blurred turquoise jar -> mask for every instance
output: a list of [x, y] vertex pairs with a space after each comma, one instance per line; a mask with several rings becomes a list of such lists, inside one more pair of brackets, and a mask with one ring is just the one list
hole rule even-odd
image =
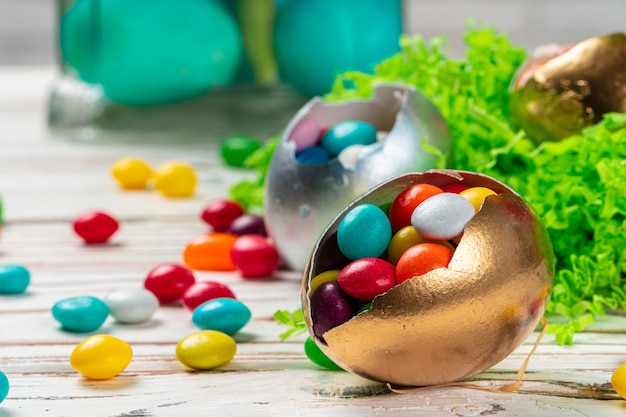
[[402, 32], [402, 0], [277, 0], [277, 7], [274, 34], [274, 48], [281, 79], [285, 83], [293, 85], [300, 93], [306, 96], [322, 95], [329, 91], [338, 73], [351, 70], [371, 72], [375, 64], [399, 51], [399, 39]]
[[144, 106], [165, 104], [189, 99], [206, 94], [212, 86], [231, 84], [242, 59], [242, 49], [239, 31], [234, 17], [218, 2], [203, 0], [78, 0], [62, 15], [60, 29], [60, 48], [64, 62], [85, 82], [100, 85], [109, 101], [127, 105]]

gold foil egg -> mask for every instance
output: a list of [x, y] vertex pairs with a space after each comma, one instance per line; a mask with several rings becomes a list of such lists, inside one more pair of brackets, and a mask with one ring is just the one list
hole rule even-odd
[[[490, 177], [476, 173], [448, 170], [433, 170], [422, 173], [406, 174], [382, 183], [356, 199], [333, 220], [314, 246], [304, 272], [301, 296], [305, 321], [311, 337], [324, 353], [342, 368], [368, 379], [404, 386], [424, 386], [458, 381], [476, 374], [500, 362], [522, 343], [535, 329], [544, 312], [553, 285], [555, 262], [551, 243], [545, 229], [531, 208], [514, 190]], [[409, 279], [374, 298], [370, 307], [320, 335], [315, 335], [313, 313], [311, 281], [321, 273], [342, 270], [350, 261], [339, 250], [337, 240], [339, 224], [352, 208], [364, 204], [384, 207], [409, 186], [426, 183], [440, 187], [446, 184], [459, 183], [474, 187], [486, 187], [497, 193], [486, 197], [481, 207], [466, 225], [449, 265]]]
[[[370, 99], [328, 103], [318, 97], [311, 100], [297, 113], [288, 125], [272, 157], [265, 184], [265, 218], [269, 233], [287, 266], [294, 270], [303, 270], [313, 245], [330, 221], [348, 204], [358, 196], [377, 184], [404, 173], [436, 168], [451, 157], [452, 141], [447, 124], [437, 109], [428, 98], [410, 86], [379, 85]], [[302, 164], [296, 160], [296, 152], [314, 144], [321, 132], [341, 122], [354, 120], [366, 122], [375, 127], [380, 140], [365, 146], [357, 145], [324, 163]]]
[[510, 102], [510, 115], [512, 123], [518, 127], [524, 129], [529, 137], [536, 142], [560, 140], [577, 133], [583, 128], [600, 121], [603, 115], [609, 112], [626, 112], [626, 35], [621, 32], [604, 36], [593, 37], [569, 47], [550, 45], [539, 49], [520, 69], [512, 85], [513, 89]]

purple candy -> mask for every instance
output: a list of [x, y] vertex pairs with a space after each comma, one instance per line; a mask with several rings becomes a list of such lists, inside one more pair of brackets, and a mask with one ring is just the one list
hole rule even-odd
[[263, 217], [255, 215], [247, 214], [243, 214], [235, 219], [230, 225], [226, 232], [239, 236], [250, 234], [261, 235], [267, 237], [267, 233]]
[[357, 312], [358, 306], [356, 301], [343, 292], [338, 283], [333, 281], [322, 283], [315, 291], [310, 298], [311, 317], [313, 325], [313, 331], [316, 337], [324, 341], [323, 334], [329, 330], [346, 322], [352, 318]]

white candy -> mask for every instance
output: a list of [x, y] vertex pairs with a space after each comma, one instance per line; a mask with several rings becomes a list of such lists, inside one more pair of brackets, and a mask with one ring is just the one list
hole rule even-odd
[[426, 238], [436, 240], [445, 240], [452, 239], [460, 235], [463, 231], [467, 223], [471, 220], [475, 213], [473, 205], [464, 197], [454, 193], [441, 193], [431, 197], [419, 204], [412, 214], [411, 219], [412, 224], [419, 234]]
[[364, 145], [357, 144], [346, 147], [337, 157], [343, 166], [343, 167], [348, 169], [356, 167], [357, 163], [361, 157], [364, 150], [366, 150], [366, 146]]
[[159, 301], [153, 293], [143, 288], [137, 288], [135, 289], [122, 289], [114, 291], [108, 294], [103, 300], [109, 308], [111, 316], [117, 321], [121, 323], [131, 324], [144, 322], [150, 318], [155, 313], [159, 306]]

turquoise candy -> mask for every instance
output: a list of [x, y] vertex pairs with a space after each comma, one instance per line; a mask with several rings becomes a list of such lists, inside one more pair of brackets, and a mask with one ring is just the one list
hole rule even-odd
[[0, 403], [2, 403], [7, 396], [9, 391], [9, 381], [5, 374], [1, 371], [0, 372]]
[[326, 163], [330, 160], [330, 156], [327, 150], [320, 146], [311, 146], [300, 151], [296, 153], [295, 157], [297, 162], [300, 164], [307, 164], [309, 165]]
[[242, 57], [242, 49], [240, 35], [235, 21], [231, 14], [216, 2], [203, 0], [104, 0], [98, 2], [90, 0], [79, 0], [62, 17], [60, 31], [60, 45], [63, 58], [78, 74], [83, 81], [101, 85], [107, 99], [122, 104], [144, 106], [165, 104], [197, 97], [204, 94], [213, 86], [229, 84], [234, 78]]
[[304, 350], [307, 357], [314, 363], [324, 368], [331, 370], [344, 370], [331, 360], [319, 347], [309, 336], [304, 343]]
[[75, 332], [89, 332], [97, 330], [104, 323], [107, 318], [109, 313], [109, 309], [105, 302], [95, 297], [89, 296], [77, 296], [58, 301], [52, 308], [52, 315], [61, 325], [64, 330]]
[[351, 209], [340, 222], [337, 233], [337, 240], [340, 251], [348, 258], [352, 260], [368, 257], [379, 257], [384, 253], [392, 237], [392, 229], [388, 218], [383, 210], [376, 206], [371, 204], [361, 204]]
[[251, 313], [247, 306], [237, 300], [230, 298], [216, 298], [205, 302], [197, 307], [192, 314], [192, 321], [196, 326], [202, 330], [216, 330], [231, 335], [237, 332], [247, 324], [251, 317]]
[[347, 120], [333, 125], [322, 137], [321, 142], [321, 146], [325, 148], [332, 156], [337, 156], [346, 148], [353, 145], [369, 145], [375, 143], [377, 138], [377, 132], [374, 126], [366, 122]]
[[0, 294], [21, 294], [25, 292], [30, 283], [30, 272], [24, 267], [20, 265], [5, 264], [0, 266]]

